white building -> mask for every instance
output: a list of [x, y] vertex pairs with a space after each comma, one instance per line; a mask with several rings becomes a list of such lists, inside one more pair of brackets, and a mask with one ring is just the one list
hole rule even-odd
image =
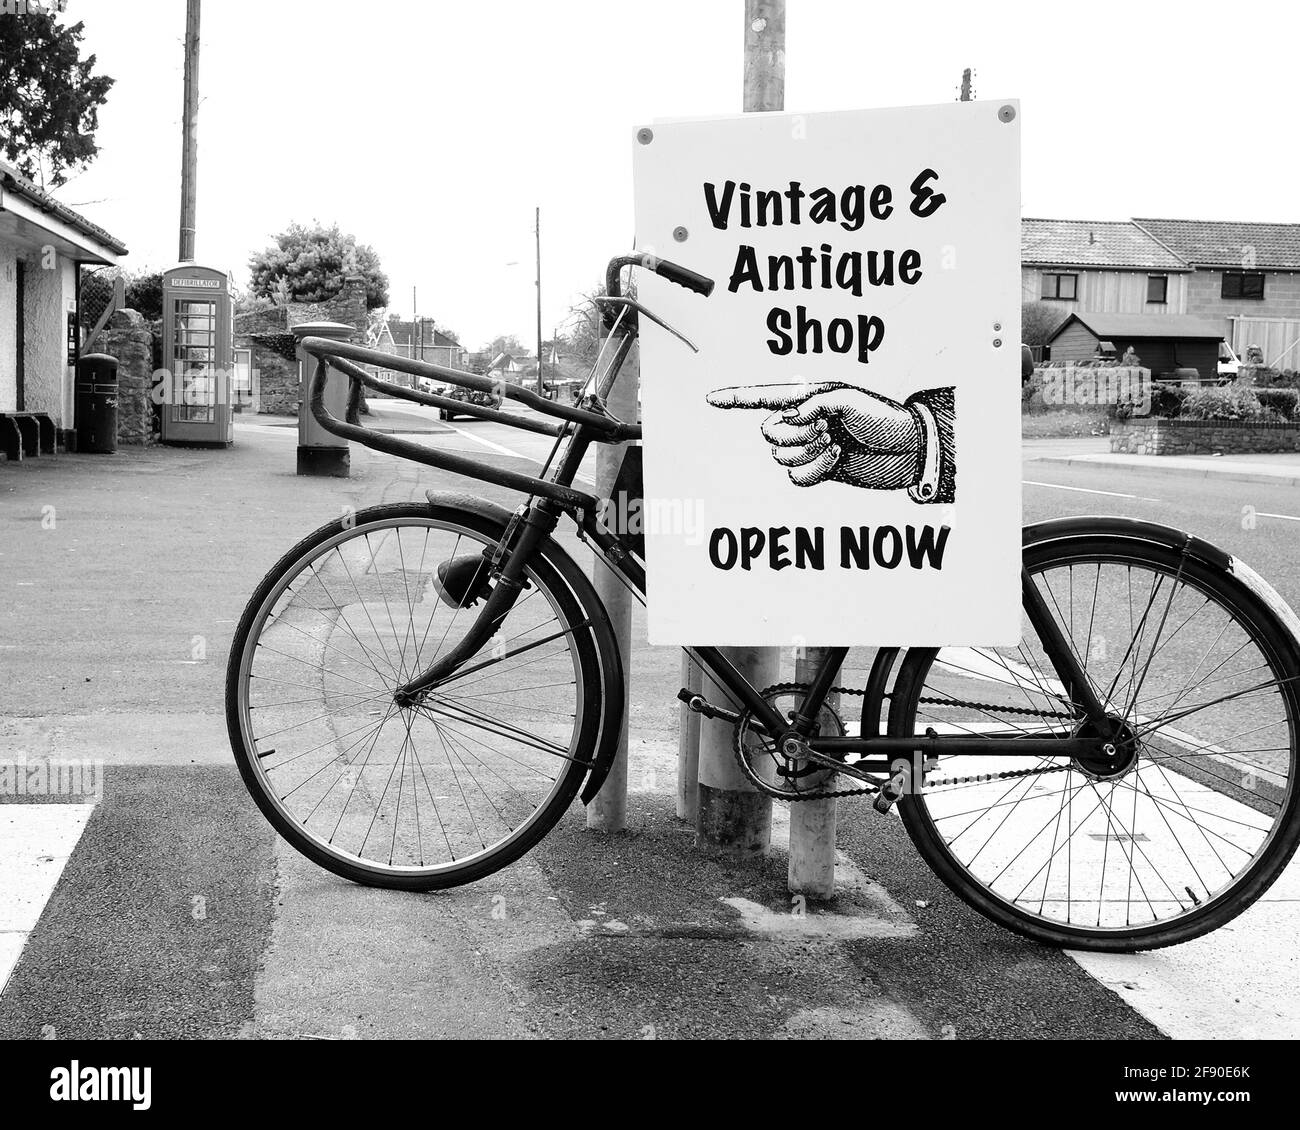
[[128, 252], [123, 243], [33, 185], [12, 166], [0, 160], [0, 413], [31, 412], [47, 414], [59, 430], [72, 429], [74, 367], [78, 345], [78, 283], [81, 264], [112, 265]]

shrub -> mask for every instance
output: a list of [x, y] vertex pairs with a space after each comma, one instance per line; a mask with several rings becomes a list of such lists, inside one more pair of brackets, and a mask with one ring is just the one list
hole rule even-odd
[[1300, 372], [1288, 369], [1279, 371], [1275, 369], [1263, 367], [1242, 367], [1242, 378], [1250, 378], [1252, 385], [1258, 389], [1279, 388], [1300, 389]]
[[1295, 388], [1275, 387], [1264, 387], [1255, 390], [1257, 400], [1263, 408], [1274, 411], [1282, 418], [1286, 420], [1294, 420], [1297, 415], [1297, 405], [1300, 400], [1300, 391]]
[[1181, 415], [1183, 419], [1200, 420], [1264, 420], [1273, 417], [1273, 412], [1263, 407], [1254, 390], [1238, 386], [1226, 386], [1197, 389], [1189, 394], [1183, 403]]
[[1157, 383], [1152, 387], [1151, 404], [1149, 415], [1153, 417], [1176, 418], [1182, 413], [1183, 406], [1188, 394], [1187, 391], [1178, 386], [1164, 383]]
[[1042, 370], [1036, 370], [1030, 378], [1022, 386], [1022, 414], [1039, 414], [1047, 411], [1048, 407], [1043, 397], [1044, 379]]

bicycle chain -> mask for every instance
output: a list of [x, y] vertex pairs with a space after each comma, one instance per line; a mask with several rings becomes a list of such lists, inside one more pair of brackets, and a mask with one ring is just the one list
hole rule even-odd
[[[1005, 771], [923, 782], [924, 789], [938, 789], [976, 783], [982, 783], [1069, 770], [1071, 765]], [[997, 711], [1042, 717], [1075, 720], [1075, 716], [1059, 712], [1014, 707], [947, 698], [923, 696], [917, 700], [922, 704], [961, 707], [989, 712]], [[783, 799], [799, 802], [813, 800], [876, 794], [880, 792], [881, 785], [871, 784], [858, 789], [819, 790], [793, 796], [783, 795]], [[740, 724], [736, 723], [733, 750], [743, 771], [753, 780], [753, 774], [744, 759], [740, 737]], [[783, 691], [806, 690], [807, 684], [777, 684], [761, 692], [763, 696]], [[865, 698], [865, 689], [830, 687], [829, 692]], [[843, 773], [846, 767], [826, 765], [830, 769]]]

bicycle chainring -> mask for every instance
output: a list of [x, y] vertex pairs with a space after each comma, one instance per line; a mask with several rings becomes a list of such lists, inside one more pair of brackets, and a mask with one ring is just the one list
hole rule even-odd
[[[734, 727], [733, 748], [742, 771], [755, 787], [770, 796], [787, 801], [801, 801], [876, 792], [875, 785], [853, 789], [835, 789], [833, 783], [843, 771], [803, 759], [790, 759], [777, 749], [778, 739], [770, 737], [757, 727], [751, 711], [746, 710]], [[765, 688], [760, 695], [785, 718], [791, 719], [807, 694], [808, 685], [796, 683], [782, 683]], [[823, 703], [818, 719], [820, 736], [843, 737], [847, 729], [838, 711]]]

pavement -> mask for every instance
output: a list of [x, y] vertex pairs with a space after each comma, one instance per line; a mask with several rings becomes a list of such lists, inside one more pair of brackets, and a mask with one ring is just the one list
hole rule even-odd
[[[1294, 932], [1295, 867], [1272, 900], [1210, 938], [1156, 954], [1099, 961], [1039, 947], [1002, 931], [955, 900], [917, 857], [896, 818], [880, 818], [866, 804], [841, 803], [836, 900], [806, 907], [786, 891], [787, 810], [775, 806], [772, 851], [747, 863], [701, 851], [674, 811], [678, 651], [638, 644], [632, 658], [629, 830], [613, 837], [588, 831], [579, 805], [522, 861], [475, 885], [420, 896], [361, 888], [318, 869], [278, 839], [245, 793], [226, 743], [223, 668], [236, 620], [259, 578], [299, 537], [350, 508], [421, 497], [426, 488], [466, 484], [353, 446], [350, 479], [303, 479], [294, 474], [295, 430], [274, 420], [239, 421], [231, 450], [159, 448], [36, 460], [0, 469], [0, 761], [68, 759], [86, 770], [66, 795], [0, 796], [0, 1038], [708, 1037], [969, 1039], [991, 1037], [1135, 1039], [1300, 1035], [1300, 1008], [1276, 986], [1295, 984]], [[1174, 476], [1139, 493], [1127, 488], [1129, 468], [1102, 459], [1095, 440], [1027, 444], [1026, 520], [1096, 507], [1157, 517], [1193, 512], [1261, 552], [1265, 565], [1293, 560], [1300, 526], [1279, 519], [1269, 540], [1239, 525], [1239, 481], [1216, 470], [1206, 482]], [[477, 421], [436, 425], [424, 414], [385, 406], [382, 424], [509, 468], [544, 455], [545, 439]], [[1261, 512], [1293, 517], [1285, 481], [1251, 487]], [[854, 651], [844, 679], [863, 678], [871, 653]], [[474, 489], [508, 504], [511, 493], [479, 483]], [[1297, 601], [1293, 566], [1278, 587]], [[582, 563], [591, 559], [574, 538], [563, 539]], [[645, 639], [639, 609], [633, 638]]]
[[1107, 437], [1065, 437], [1026, 440], [1023, 445], [1026, 458], [1046, 462], [1098, 467], [1121, 468], [1128, 473], [1210, 478], [1222, 481], [1254, 482], [1290, 486], [1300, 485], [1300, 452], [1262, 453], [1243, 456], [1204, 455], [1184, 456], [1151, 456], [1110, 453]]

